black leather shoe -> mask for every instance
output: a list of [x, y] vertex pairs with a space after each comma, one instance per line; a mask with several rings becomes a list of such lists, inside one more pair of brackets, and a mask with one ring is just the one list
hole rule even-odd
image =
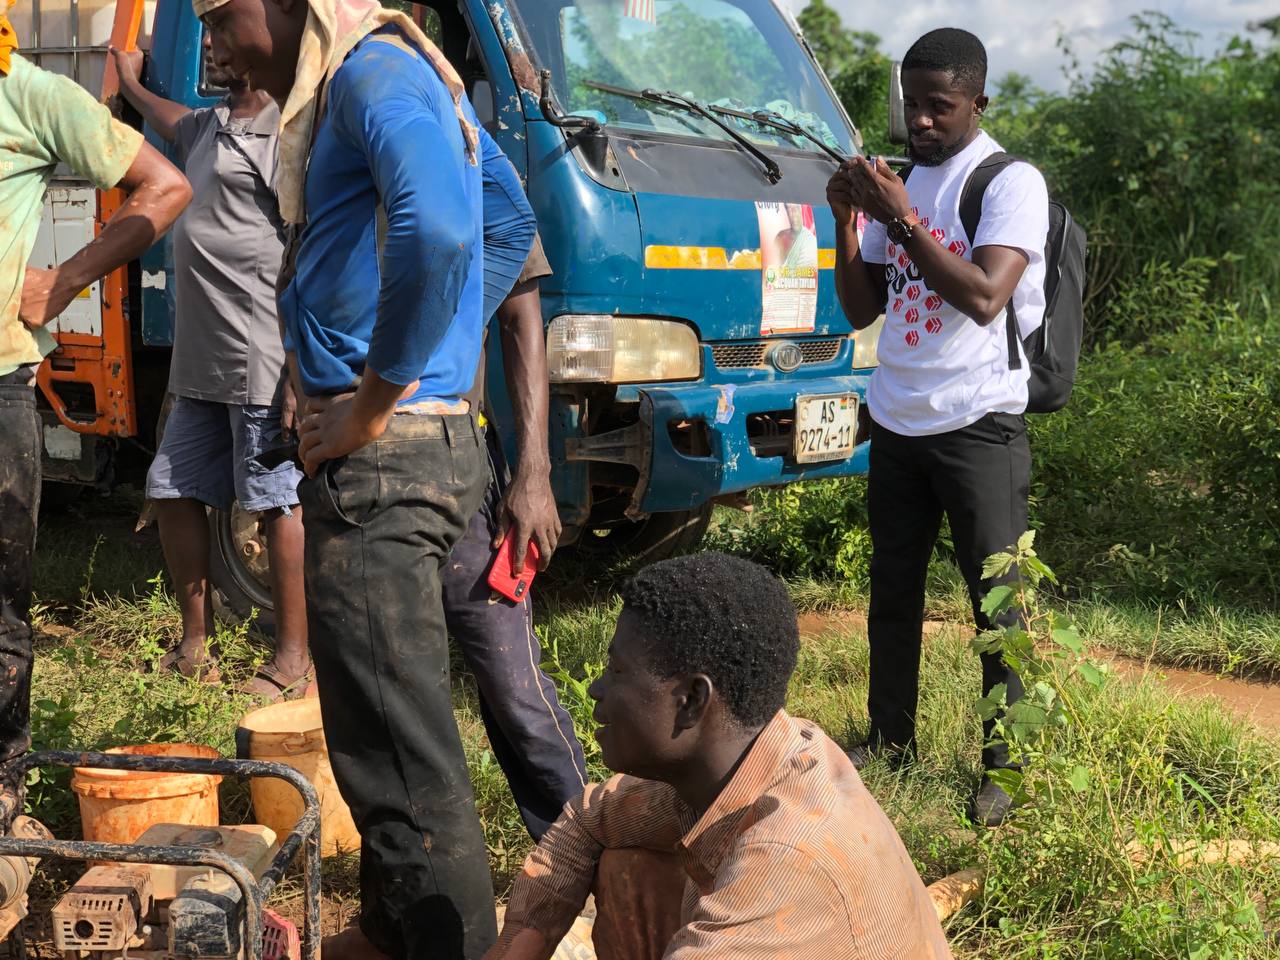
[[884, 759], [892, 770], [899, 770], [911, 764], [915, 758], [914, 751], [912, 747], [876, 739], [857, 744], [845, 752], [856, 769], [861, 770], [873, 761], [880, 759]]
[[980, 787], [970, 803], [968, 813], [969, 820], [976, 825], [992, 828], [1000, 826], [1008, 816], [1013, 806], [1013, 798], [984, 774]]

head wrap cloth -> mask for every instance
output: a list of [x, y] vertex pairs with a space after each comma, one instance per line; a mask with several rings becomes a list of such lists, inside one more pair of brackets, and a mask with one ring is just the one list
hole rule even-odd
[[[468, 158], [474, 165], [479, 135], [462, 110], [463, 83], [456, 70], [409, 16], [402, 12], [383, 8], [374, 0], [307, 0], [309, 10], [300, 47], [294, 84], [282, 109], [276, 187], [281, 215], [287, 223], [300, 223], [304, 218], [303, 193], [307, 159], [313, 139], [313, 126], [318, 120], [327, 84], [352, 48], [368, 34], [386, 25], [394, 25], [430, 62], [450, 91], [467, 147]], [[230, 0], [192, 0], [195, 13], [199, 18]]]
[[9, 20], [7, 10], [14, 5], [15, 0], [0, 0], [0, 74], [8, 75], [11, 68], [10, 54], [18, 49], [19, 45], [15, 30]]

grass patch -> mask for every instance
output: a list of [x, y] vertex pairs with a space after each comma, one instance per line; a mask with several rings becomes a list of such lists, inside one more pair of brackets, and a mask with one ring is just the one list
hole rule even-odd
[[[1257, 862], [1235, 867], [1179, 862], [1166, 840], [1280, 840], [1280, 757], [1275, 749], [1209, 703], [1180, 703], [1154, 680], [1111, 680], [1099, 691], [1079, 690], [1084, 708], [1063, 749], [1090, 772], [1088, 789], [1029, 807], [1010, 828], [982, 836], [962, 827], [961, 812], [978, 775], [979, 724], [973, 709], [980, 683], [977, 659], [968, 649], [968, 629], [957, 624], [928, 632], [920, 709], [921, 762], [902, 775], [875, 764], [864, 775], [870, 789], [891, 816], [926, 881], [974, 864], [990, 870], [986, 901], [954, 918], [948, 930], [959, 958], [1260, 958], [1271, 954], [1263, 931], [1280, 923], [1268, 905], [1280, 902], [1280, 863]], [[76, 630], [61, 627], [42, 637], [35, 682], [35, 727], [40, 744], [96, 747], [154, 739], [194, 739], [230, 752], [235, 724], [248, 705], [223, 691], [174, 676], [137, 673], [137, 666], [153, 657], [178, 624], [171, 600], [156, 587], [140, 601], [92, 600], [75, 616]], [[791, 690], [791, 710], [819, 723], [841, 742], [857, 739], [865, 728], [867, 650], [864, 630], [855, 619], [833, 617], [819, 634], [806, 636]], [[459, 668], [454, 672], [457, 715], [474, 782], [496, 889], [503, 896], [529, 845], [503, 777], [485, 740], [471, 679]], [[598, 603], [548, 602], [540, 613], [541, 631], [565, 678], [583, 678], [602, 661], [617, 610], [616, 598]], [[63, 784], [52, 781], [32, 786], [36, 812], [69, 837], [78, 823], [73, 800]], [[349, 916], [354, 909], [354, 861], [325, 865], [331, 908]], [[261, 653], [241, 629], [220, 633], [228, 673], [246, 674]], [[560, 679], [561, 692], [590, 750], [588, 707], [577, 686]], [[228, 823], [250, 815], [244, 790], [228, 783], [222, 798]], [[1125, 848], [1139, 840], [1153, 853], [1135, 866]], [[592, 753], [592, 774], [604, 773]]]
[[[969, 650], [969, 600], [955, 567], [943, 558], [930, 569], [929, 614], [942, 623], [927, 632], [920, 707], [920, 762], [904, 774], [873, 764], [863, 779], [895, 823], [926, 882], [975, 864], [990, 871], [986, 899], [953, 919], [947, 931], [959, 958], [1161, 958], [1252, 960], [1276, 954], [1266, 931], [1280, 928], [1280, 862], [1257, 860], [1234, 866], [1181, 860], [1175, 842], [1280, 841], [1280, 750], [1210, 702], [1180, 701], [1154, 678], [1111, 679], [1099, 689], [1072, 690], [1081, 703], [1079, 721], [1063, 734], [1062, 752], [1086, 773], [1081, 790], [1059, 790], [1026, 810], [1006, 829], [981, 835], [962, 826], [962, 812], [979, 773], [978, 660]], [[132, 534], [134, 507], [113, 508], [103, 534], [68, 515], [42, 528], [43, 569], [58, 568], [61, 579], [43, 587], [33, 699], [33, 729], [37, 746], [87, 749], [154, 740], [195, 740], [232, 754], [235, 725], [251, 704], [221, 688], [144, 670], [179, 633], [178, 611], [156, 573], [161, 566], [155, 540]], [[809, 627], [791, 689], [791, 711], [814, 720], [845, 744], [865, 732], [867, 645], [861, 619], [822, 612], [865, 606], [865, 583], [814, 576], [793, 581], [792, 593]], [[1073, 610], [1086, 640], [1140, 656], [1177, 649], [1183, 663], [1254, 670], [1275, 656], [1275, 619], [1266, 612], [1108, 604], [1097, 598], [1076, 601]], [[601, 583], [589, 589], [576, 577], [542, 593], [538, 624], [564, 701], [586, 748], [593, 778], [605, 775], [592, 737], [586, 683], [600, 669], [617, 613], [618, 599]], [[484, 737], [473, 681], [455, 660], [455, 711], [471, 771], [496, 891], [502, 897], [530, 845], [503, 776]], [[67, 838], [78, 831], [78, 813], [65, 779], [53, 771], [30, 787], [34, 812]], [[325, 863], [327, 926], [352, 918], [359, 900], [355, 858]], [[222, 628], [217, 636], [229, 685], [249, 674], [266, 652], [245, 628]], [[250, 817], [247, 789], [224, 780], [223, 817], [231, 823]], [[1136, 843], [1148, 852], [1138, 862], [1127, 848]]]
[[1274, 612], [1232, 608], [1213, 604], [1148, 605], [1130, 604], [1115, 605], [1096, 600], [1084, 600], [1071, 605], [1071, 612], [1094, 643], [1134, 657], [1147, 658], [1172, 665], [1273, 679], [1280, 675], [1280, 615]]
[[66, 504], [42, 506], [34, 568], [38, 608], [47, 619], [73, 619], [82, 605], [91, 597], [120, 597], [127, 600], [150, 592], [152, 579], [165, 567], [155, 526], [136, 534], [135, 527], [144, 501], [139, 491], [122, 487], [106, 498], [89, 492]]

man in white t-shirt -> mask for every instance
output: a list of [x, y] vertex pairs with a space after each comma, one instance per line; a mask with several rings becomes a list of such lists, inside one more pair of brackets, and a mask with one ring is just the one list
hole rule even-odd
[[[837, 223], [836, 291], [855, 329], [886, 315], [867, 401], [873, 422], [868, 499], [873, 551], [871, 568], [869, 738], [850, 753], [857, 766], [880, 754], [896, 765], [913, 757], [926, 570], [944, 513], [949, 520], [957, 558], [968, 585], [979, 630], [992, 626], [979, 604], [996, 581], [981, 576], [983, 559], [1015, 542], [1027, 528], [1030, 456], [1023, 414], [1028, 400], [1028, 371], [1020, 341], [1042, 322], [1048, 199], [1043, 177], [1030, 164], [1012, 163], [992, 180], [983, 197], [981, 219], [969, 237], [959, 215], [961, 195], [976, 166], [1001, 148], [980, 129], [987, 61], [981, 40], [962, 29], [940, 29], [922, 36], [904, 56], [902, 80], [912, 166], [905, 183], [884, 164], [855, 157], [832, 177], [827, 192]], [[996, 826], [1010, 810], [1010, 798], [985, 775], [969, 812], [975, 821]], [[1022, 683], [997, 654], [982, 656], [983, 693], [1004, 683], [1010, 703], [1022, 694]], [[1007, 749], [1000, 743], [983, 748], [984, 770], [1010, 765]], [[859, 242], [854, 223], [859, 209], [871, 220]]]

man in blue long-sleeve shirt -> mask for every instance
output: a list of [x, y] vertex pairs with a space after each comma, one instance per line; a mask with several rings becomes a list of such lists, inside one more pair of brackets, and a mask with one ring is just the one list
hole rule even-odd
[[[451, 705], [440, 569], [480, 503], [487, 478], [483, 441], [467, 399], [481, 353], [486, 285], [500, 299], [520, 271], [534, 234], [533, 217], [510, 165], [478, 130], [455, 74], [408, 21], [361, 0], [311, 0], [310, 4], [252, 0], [194, 0], [212, 35], [215, 58], [282, 102], [280, 199], [284, 217], [305, 222], [296, 250], [295, 275], [280, 297], [286, 345], [306, 408], [299, 449], [309, 478], [300, 488], [307, 534], [306, 583], [312, 646], [331, 762], [362, 836], [360, 926], [325, 943], [326, 957], [479, 958], [496, 936], [488, 859]], [[484, 218], [483, 177], [505, 184], [511, 208]], [[299, 136], [295, 121], [318, 116], [313, 135]], [[316, 87], [330, 70], [333, 76], [321, 100]], [[302, 184], [300, 143], [310, 147]], [[326, 28], [304, 45], [315, 19]]]

